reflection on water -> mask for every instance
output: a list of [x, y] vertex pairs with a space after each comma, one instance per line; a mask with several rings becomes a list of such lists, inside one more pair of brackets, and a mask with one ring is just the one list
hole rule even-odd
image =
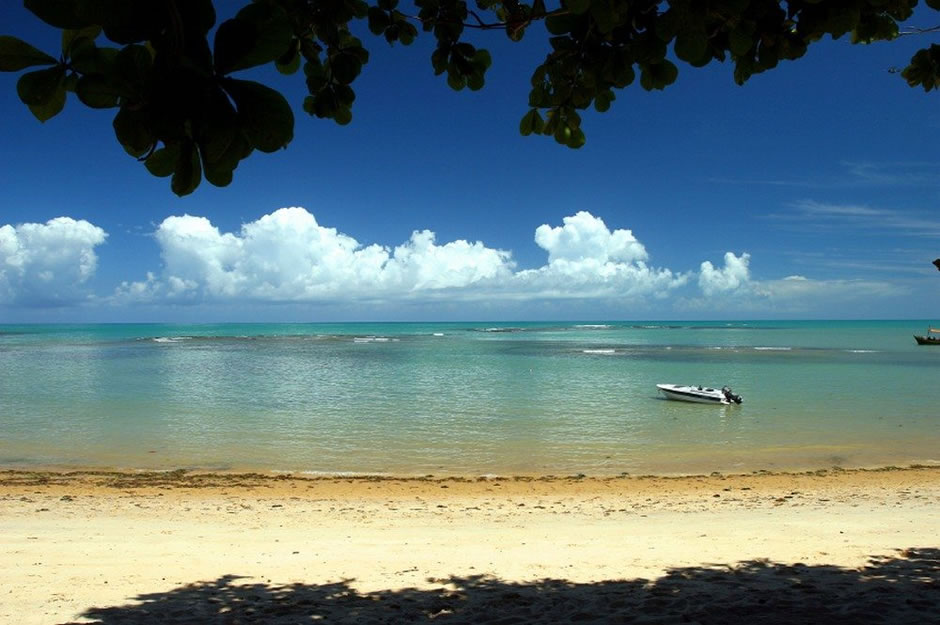
[[[11, 328], [0, 335], [1, 464], [107, 465], [140, 468], [227, 467], [335, 472], [476, 473], [538, 472], [545, 473], [696, 472], [937, 462], [938, 351], [917, 350], [899, 322], [797, 324], [511, 324], [403, 324], [196, 326], [98, 326]], [[654, 385], [663, 382], [731, 387], [745, 398], [741, 406], [693, 405], [661, 399]]]

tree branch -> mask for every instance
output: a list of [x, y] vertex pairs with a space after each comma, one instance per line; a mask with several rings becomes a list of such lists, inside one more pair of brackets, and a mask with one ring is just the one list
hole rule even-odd
[[940, 25], [932, 27], [926, 28], [922, 28], [910, 27], [903, 31], [899, 32], [899, 36], [919, 35], [940, 32]]

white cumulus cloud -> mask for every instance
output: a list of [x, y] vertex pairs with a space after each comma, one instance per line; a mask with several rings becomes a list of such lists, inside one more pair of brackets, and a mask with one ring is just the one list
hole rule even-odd
[[630, 230], [617, 229], [611, 232], [602, 220], [585, 211], [580, 211], [576, 215], [563, 218], [564, 226], [554, 227], [544, 224], [536, 229], [535, 242], [549, 253], [548, 263], [577, 263], [586, 261], [596, 265], [611, 262], [628, 263], [647, 260], [648, 255], [643, 245], [635, 238]]
[[440, 244], [431, 230], [414, 231], [408, 240], [392, 248], [377, 244], [365, 245], [333, 228], [322, 226], [311, 213], [300, 207], [283, 208], [242, 226], [239, 233], [222, 233], [206, 218], [187, 215], [170, 217], [161, 223], [155, 233], [164, 265], [160, 274], [150, 273], [145, 281], [125, 283], [118, 289], [118, 299], [137, 301], [202, 301], [244, 299], [263, 302], [319, 302], [452, 300], [457, 301], [513, 301], [553, 298], [657, 298], [686, 283], [689, 276], [647, 266], [647, 250], [628, 230], [610, 230], [602, 220], [584, 211], [564, 219], [562, 227], [538, 226], [534, 240], [549, 254], [546, 266], [517, 272], [511, 253], [461, 239]]
[[155, 234], [165, 264], [160, 278], [150, 273], [146, 282], [124, 283], [118, 293], [133, 299], [167, 297], [173, 299], [220, 299], [243, 298], [261, 301], [314, 301], [332, 299], [351, 301], [413, 292], [465, 287], [510, 274], [512, 265], [510, 253], [461, 240], [438, 245], [432, 231], [415, 231], [409, 240], [393, 249], [375, 244], [364, 246], [351, 237], [317, 223], [315, 217], [303, 208], [293, 207], [280, 209], [255, 221], [243, 225], [239, 233], [222, 233], [205, 218], [186, 215], [170, 217], [162, 222]]
[[879, 302], [895, 301], [911, 294], [906, 286], [883, 281], [834, 279], [821, 280], [799, 275], [790, 275], [781, 279], [765, 280], [750, 279], [740, 261], [747, 261], [746, 254], [739, 258], [735, 257], [720, 270], [710, 266], [700, 274], [700, 285], [705, 296], [678, 300], [677, 309], [698, 312], [707, 311], [716, 314], [804, 317], [810, 315], [839, 317], [844, 315], [847, 309], [862, 317], [876, 308]]
[[743, 253], [740, 257], [731, 252], [726, 252], [724, 256], [724, 268], [717, 268], [709, 261], [702, 262], [700, 267], [699, 282], [699, 287], [706, 296], [711, 296], [736, 291], [746, 290], [750, 285], [750, 274], [749, 267], [750, 257], [749, 253]]
[[750, 253], [725, 252], [721, 266], [705, 260], [696, 271], [678, 271], [652, 265], [646, 248], [629, 229], [612, 229], [601, 219], [584, 210], [534, 229], [534, 241], [545, 253], [544, 263], [519, 270], [511, 252], [468, 240], [439, 241], [430, 229], [415, 230], [403, 243], [363, 243], [333, 227], [323, 226], [306, 208], [282, 208], [242, 225], [237, 231], [225, 232], [205, 217], [190, 215], [169, 216], [157, 226], [152, 238], [160, 253], [160, 265], [149, 269], [142, 280], [121, 282], [110, 298], [96, 297], [90, 289], [99, 264], [95, 249], [107, 240], [108, 233], [87, 221], [62, 216], [43, 223], [0, 225], [0, 308], [29, 310], [34, 308], [108, 302], [117, 307], [138, 303], [160, 315], [175, 304], [195, 304], [187, 310], [228, 310], [234, 305], [265, 315], [270, 304], [322, 305], [341, 315], [437, 314], [442, 311], [451, 316], [521, 314], [634, 316], [649, 311], [671, 311], [711, 315], [839, 315], [846, 309], [862, 314], [882, 303], [910, 296], [911, 286], [875, 280], [820, 280], [796, 274], [780, 279], [758, 279], [751, 274]]
[[563, 226], [553, 227], [545, 223], [536, 229], [534, 241], [548, 253], [548, 263], [541, 268], [517, 272], [511, 286], [519, 296], [543, 298], [596, 298], [629, 299], [661, 298], [688, 281], [688, 275], [650, 267], [646, 263], [648, 256], [646, 249], [634, 236], [630, 230], [618, 229], [611, 231], [603, 220], [585, 211], [563, 218]]
[[104, 230], [84, 220], [77, 220], [67, 217], [57, 217], [44, 223], [28, 223], [0, 226], [0, 304], [9, 305], [42, 306], [69, 304], [80, 300], [89, 295], [83, 286], [94, 274], [98, 265], [95, 247], [104, 243], [108, 235]]

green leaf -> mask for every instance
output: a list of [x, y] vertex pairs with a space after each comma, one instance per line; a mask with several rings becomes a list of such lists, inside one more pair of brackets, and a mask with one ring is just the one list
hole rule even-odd
[[466, 77], [455, 71], [448, 71], [447, 83], [453, 90], [458, 91], [462, 90], [466, 85]]
[[842, 8], [840, 7], [830, 12], [829, 17], [826, 23], [827, 27], [830, 32], [833, 39], [837, 39], [846, 33], [854, 29], [860, 20], [860, 13], [858, 9], [854, 8]]
[[176, 7], [179, 11], [188, 33], [197, 32], [202, 38], [210, 31], [215, 24], [216, 16], [213, 0], [187, 0], [184, 2], [176, 2]]
[[25, 0], [24, 6], [42, 20], [48, 24], [61, 29], [81, 29], [92, 25], [88, 13], [82, 10], [84, 2], [77, 0]]
[[370, 31], [376, 35], [382, 35], [389, 26], [391, 21], [387, 12], [377, 7], [370, 7], [368, 14], [368, 26]]
[[84, 74], [108, 74], [112, 72], [118, 55], [120, 51], [118, 49], [109, 47], [101, 48], [96, 47], [94, 42], [83, 37], [72, 42], [70, 64], [75, 71]]
[[348, 11], [352, 18], [359, 19], [363, 19], [367, 17], [369, 5], [363, 0], [346, 0], [344, 3], [344, 9]]
[[145, 161], [145, 166], [152, 175], [159, 177], [166, 177], [171, 175], [175, 172], [180, 153], [179, 143], [164, 147], [153, 152]]
[[[319, 118], [333, 118], [339, 108], [339, 104], [334, 92], [330, 89], [325, 89], [315, 96], [313, 102], [313, 113]], [[306, 110], [306, 101], [305, 108]]]
[[18, 71], [28, 67], [39, 65], [54, 65], [58, 63], [57, 59], [39, 50], [27, 43], [15, 37], [0, 34], [0, 71]]
[[234, 71], [255, 65], [250, 58], [258, 35], [255, 28], [250, 24], [237, 19], [230, 19], [221, 23], [216, 33], [214, 43], [214, 62], [217, 72], [224, 75]]
[[448, 53], [446, 49], [442, 47], [438, 47], [431, 55], [431, 60], [435, 75], [439, 75], [447, 69]]
[[53, 97], [60, 88], [64, 88], [65, 68], [61, 66], [29, 72], [21, 76], [17, 83], [17, 92], [22, 102], [28, 106], [41, 105], [46, 103]]
[[150, 82], [150, 74], [153, 61], [150, 51], [147, 47], [140, 45], [130, 45], [124, 47], [118, 54], [115, 60], [115, 78], [121, 82], [126, 87], [127, 95], [136, 95], [141, 96], [146, 89], [146, 85]]
[[920, 86], [927, 92], [940, 87], [940, 45], [932, 44], [929, 49], [921, 49], [913, 56], [909, 65], [902, 72], [902, 76], [911, 87]]
[[675, 37], [679, 29], [680, 21], [678, 10], [671, 8], [660, 15], [656, 21], [654, 30], [657, 36], [664, 42], [669, 42]]
[[608, 111], [615, 97], [614, 91], [609, 90], [599, 92], [595, 95], [594, 104], [595, 110], [599, 112], [604, 112]]
[[306, 84], [310, 93], [315, 93], [326, 87], [330, 82], [326, 69], [321, 63], [308, 61], [304, 65], [304, 71], [306, 78]]
[[560, 15], [551, 15], [545, 19], [545, 25], [550, 34], [558, 36], [573, 32], [581, 23], [581, 18], [575, 15], [569, 14], [562, 14]]
[[490, 53], [484, 49], [478, 49], [474, 54], [472, 60], [473, 65], [482, 72], [489, 68], [492, 64], [492, 59]]
[[351, 107], [355, 99], [355, 93], [352, 88], [346, 85], [336, 85], [333, 89], [338, 104], [347, 108]]
[[330, 68], [333, 79], [342, 84], [348, 85], [354, 81], [357, 76], [361, 73], [362, 65], [354, 55], [341, 52], [330, 59]]
[[214, 50], [216, 69], [221, 75], [275, 61], [288, 50], [293, 39], [293, 33], [290, 19], [283, 9], [272, 3], [253, 3], [243, 8], [233, 19], [227, 20], [220, 25], [215, 35]]
[[236, 105], [240, 125], [252, 146], [264, 152], [273, 152], [286, 146], [293, 139], [294, 116], [289, 104], [279, 92], [256, 82], [228, 79], [222, 85]]
[[399, 27], [398, 40], [404, 45], [410, 45], [416, 39], [418, 32], [415, 26], [402, 20], [398, 25]]
[[207, 181], [216, 186], [227, 186], [233, 180], [233, 172], [239, 163], [240, 157], [237, 146], [232, 146], [236, 141], [241, 140], [247, 142], [242, 134], [232, 127], [217, 128], [212, 142], [208, 144], [199, 144], [199, 150], [203, 174]]
[[191, 193], [199, 186], [201, 179], [201, 167], [198, 152], [191, 142], [181, 146], [180, 155], [177, 161], [171, 184], [171, 188], [175, 194], [181, 197]]
[[352, 114], [351, 109], [343, 107], [339, 107], [336, 111], [333, 118], [336, 123], [340, 125], [345, 125], [349, 124], [352, 120]]
[[572, 13], [578, 15], [586, 13], [591, 7], [591, 0], [566, 0], [565, 4], [568, 10]]
[[674, 82], [678, 76], [678, 69], [670, 60], [664, 60], [660, 63], [643, 64], [642, 68], [641, 79], [641, 86], [648, 91], [654, 89], [661, 90]]
[[795, 60], [805, 55], [807, 48], [807, 44], [795, 36], [781, 39], [781, 57], [790, 60]]
[[471, 44], [465, 42], [456, 43], [453, 47], [453, 52], [456, 54], [466, 58], [470, 58], [474, 55], [476, 51], [475, 47]]
[[559, 125], [560, 118], [555, 109], [553, 109], [548, 112], [546, 120], [542, 128], [539, 132], [544, 135], [554, 135]]
[[203, 164], [204, 173], [206, 180], [215, 186], [220, 187], [228, 186], [232, 182], [234, 170], [216, 166], [209, 166]]
[[276, 68], [280, 74], [290, 75], [296, 73], [300, 67], [301, 61], [301, 56], [299, 51], [299, 47], [294, 46], [286, 53], [276, 60]]
[[101, 23], [105, 36], [113, 42], [124, 45], [151, 40], [168, 27], [169, 14], [165, 0], [135, 0], [131, 2], [124, 0], [86, 0], [89, 7], [95, 7], [96, 14], [94, 23]]
[[42, 123], [53, 117], [63, 110], [66, 102], [66, 90], [64, 86], [58, 89], [48, 101], [40, 105], [31, 105], [28, 107], [35, 117]]
[[623, 88], [632, 84], [635, 79], [635, 72], [633, 68], [633, 62], [627, 50], [612, 52], [605, 63], [601, 72], [602, 78], [617, 88]]
[[749, 56], [743, 56], [737, 58], [735, 62], [734, 79], [736, 84], [743, 85], [750, 77], [754, 72], [754, 60]]
[[586, 137], [584, 132], [579, 128], [572, 129], [566, 145], [572, 149], [578, 149], [584, 146], [586, 142]]
[[572, 87], [569, 98], [569, 103], [573, 105], [576, 109], [584, 109], [588, 107], [593, 99], [595, 94], [595, 90], [586, 86], [585, 84], [580, 84]]
[[574, 110], [569, 108], [565, 113], [567, 125], [573, 130], [580, 127], [581, 122], [581, 118], [579, 114]]
[[114, 85], [101, 74], [92, 74], [80, 77], [76, 85], [76, 94], [81, 102], [92, 108], [112, 108], [119, 105], [119, 99], [122, 94], [122, 90]]
[[869, 43], [881, 40], [891, 40], [896, 39], [899, 35], [899, 30], [897, 22], [888, 16], [880, 15], [873, 16], [867, 16], [861, 21], [852, 35], [852, 43]]
[[678, 58], [689, 63], [694, 63], [698, 62], [707, 55], [708, 45], [708, 41], [704, 31], [693, 30], [679, 33], [676, 38], [674, 46], [675, 53]]
[[317, 43], [309, 38], [303, 38], [299, 40], [301, 54], [307, 61], [319, 64], [320, 62], [319, 56], [323, 48]]
[[779, 61], [778, 56], [778, 49], [774, 46], [769, 46], [762, 43], [759, 47], [758, 52], [758, 62], [761, 69], [771, 69], [777, 66]]
[[657, 74], [660, 79], [662, 87], [663, 88], [674, 83], [678, 77], [678, 69], [675, 64], [666, 59], [663, 63], [659, 64]]
[[212, 165], [224, 160], [228, 165], [228, 169], [232, 169], [237, 163], [238, 158], [232, 159], [227, 157], [233, 142], [243, 135], [238, 125], [237, 113], [229, 97], [221, 88], [213, 87], [210, 94], [205, 98], [204, 122], [198, 126], [194, 137], [198, 144], [207, 178]]
[[66, 98], [65, 67], [59, 66], [52, 68], [30, 72], [21, 76], [17, 84], [17, 90], [21, 99], [37, 119], [43, 123], [57, 114], [64, 108]]
[[141, 111], [133, 111], [126, 109], [121, 109], [116, 115], [112, 123], [117, 138], [127, 153], [136, 158], [140, 158], [151, 150], [156, 142], [148, 125], [146, 116]]
[[71, 49], [76, 40], [86, 39], [92, 42], [100, 35], [102, 29], [98, 24], [81, 29], [64, 29], [62, 35], [62, 49], [63, 55], [67, 57], [71, 55]]
[[547, 107], [549, 104], [549, 97], [544, 84], [541, 83], [536, 85], [530, 90], [528, 102], [529, 106], [536, 108], [539, 107]]
[[313, 96], [306, 96], [303, 101], [302, 106], [303, 110], [309, 115], [314, 115], [316, 110], [316, 98]]
[[654, 36], [638, 36], [634, 41], [630, 51], [637, 62], [643, 62], [653, 64], [662, 62], [666, 57], [668, 50], [666, 43]]
[[608, 1], [604, 0], [595, 0], [589, 5], [590, 14], [601, 33], [610, 33], [618, 24], [618, 16], [616, 12], [617, 8]]
[[365, 65], [369, 59], [369, 53], [362, 45], [361, 41], [359, 39], [352, 37], [344, 38], [341, 42], [342, 51], [346, 54], [351, 54], [358, 60], [361, 65]]
[[534, 133], [536, 134], [540, 134], [544, 126], [544, 122], [538, 110], [533, 108], [524, 116], [520, 122], [519, 130], [521, 135], [528, 136]]
[[734, 28], [729, 35], [729, 48], [732, 53], [738, 56], [743, 56], [748, 54], [752, 49], [754, 45], [753, 33], [749, 29], [739, 28]]

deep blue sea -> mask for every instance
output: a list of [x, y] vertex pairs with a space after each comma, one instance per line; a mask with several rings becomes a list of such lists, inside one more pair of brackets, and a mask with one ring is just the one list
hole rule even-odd
[[[457, 323], [0, 325], [0, 467], [251, 470], [343, 474], [475, 475], [538, 474], [569, 475], [670, 474], [798, 470], [940, 463], [940, 346], [917, 346], [911, 334], [925, 332], [927, 321], [630, 322], [564, 323]], [[745, 399], [740, 406], [712, 406], [668, 401], [657, 395], [657, 382], [731, 387]]]

